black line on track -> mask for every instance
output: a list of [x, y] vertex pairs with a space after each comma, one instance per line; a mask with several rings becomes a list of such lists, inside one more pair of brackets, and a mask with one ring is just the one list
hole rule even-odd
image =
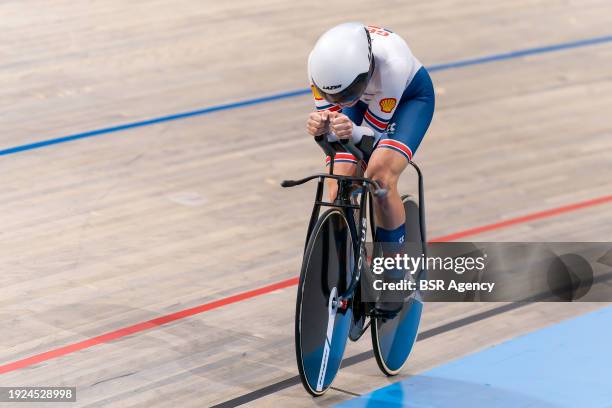
[[[438, 326], [420, 333], [417, 338], [417, 341], [421, 341], [491, 317], [532, 304], [534, 304], [529, 302], [516, 302], [503, 305], [481, 312]], [[300, 384], [300, 376], [295, 376], [280, 381], [215, 405], [210, 408], [233, 408], [251, 402], [295, 385]], [[340, 368], [345, 368], [365, 361], [373, 357], [373, 351], [368, 351], [344, 359]], [[343, 389], [338, 391], [346, 392]]]
[[335, 387], [331, 386], [329, 388], [336, 391], [344, 393], [348, 395], [350, 395], [355, 397], [359, 397], [362, 395], [360, 394], [354, 393], [350, 391]]

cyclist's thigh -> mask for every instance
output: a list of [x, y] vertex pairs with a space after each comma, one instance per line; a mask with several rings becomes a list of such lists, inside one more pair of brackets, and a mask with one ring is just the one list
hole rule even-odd
[[393, 187], [397, 181], [400, 175], [407, 166], [408, 162], [402, 154], [392, 149], [382, 148], [377, 148], [374, 151], [369, 161], [367, 171], [367, 177], [372, 178], [384, 184], [388, 188]]
[[377, 147], [377, 149], [383, 148], [393, 150], [403, 155], [405, 159], [412, 160], [413, 155], [416, 151], [424, 137], [433, 117], [435, 105], [435, 97], [431, 80], [425, 68], [421, 68], [404, 94], [390, 122]]

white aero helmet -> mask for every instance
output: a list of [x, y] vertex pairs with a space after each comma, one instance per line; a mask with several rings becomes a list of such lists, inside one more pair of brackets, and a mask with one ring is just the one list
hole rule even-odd
[[311, 79], [316, 89], [328, 102], [336, 104], [350, 104], [356, 100], [362, 95], [366, 88], [374, 68], [372, 53], [371, 39], [368, 31], [362, 23], [351, 22], [338, 25], [325, 32], [319, 39], [310, 54], [308, 63]]

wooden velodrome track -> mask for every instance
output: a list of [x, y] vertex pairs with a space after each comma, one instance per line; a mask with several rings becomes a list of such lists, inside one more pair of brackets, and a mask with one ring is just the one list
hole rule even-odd
[[[20, 152], [6, 149], [73, 134], [306, 87], [305, 56], [319, 34], [340, 21], [359, 20], [386, 26], [404, 36], [425, 66], [609, 35], [612, 5], [606, 0], [580, 2], [507, 0], [493, 2], [444, 0], [401, 2], [279, 2], [120, 1], [86, 2], [32, 0], [0, 3], [0, 130], [1, 170], [0, 385], [77, 385], [78, 406], [206, 406], [247, 402], [254, 406], [327, 406], [389, 383], [366, 352], [372, 348], [368, 337], [348, 346], [349, 366], [342, 370], [331, 392], [313, 401], [297, 382], [293, 346], [294, 287], [289, 280], [297, 275], [313, 187], [281, 190], [279, 180], [319, 172], [322, 156], [316, 145], [304, 134], [304, 118], [312, 108], [310, 97], [305, 95], [144, 126]], [[428, 231], [430, 238], [578, 203], [591, 202], [485, 231], [470, 238], [481, 240], [610, 241], [612, 236], [612, 43], [605, 42], [432, 72], [438, 98], [434, 122], [416, 157], [426, 176]], [[506, 306], [495, 304], [427, 304], [419, 339], [402, 378], [529, 331], [599, 308], [602, 304], [577, 303]], [[158, 326], [141, 322], [226, 298], [202, 312]], [[227, 297], [277, 282], [287, 287], [228, 304]], [[405, 176], [402, 188], [411, 192], [414, 180]], [[114, 337], [95, 338], [116, 331]]]

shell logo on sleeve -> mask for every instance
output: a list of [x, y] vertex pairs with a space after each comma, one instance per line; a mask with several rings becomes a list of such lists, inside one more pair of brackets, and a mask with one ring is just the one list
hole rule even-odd
[[380, 101], [379, 104], [382, 112], [388, 113], [392, 112], [396, 105], [396, 99], [394, 98], [385, 98]]
[[315, 100], [322, 100], [323, 98], [319, 93], [314, 85], [311, 85], [311, 89]]

